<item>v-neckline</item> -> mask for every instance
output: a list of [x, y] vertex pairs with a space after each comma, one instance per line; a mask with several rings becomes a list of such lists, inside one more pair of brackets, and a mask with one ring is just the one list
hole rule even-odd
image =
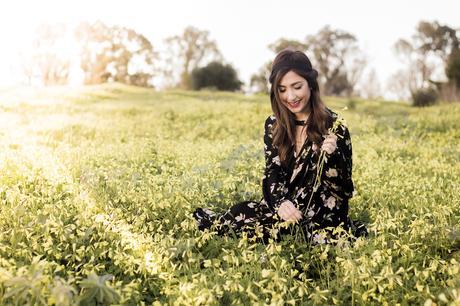
[[301, 148], [300, 149], [298, 155], [295, 151], [295, 144], [294, 147], [294, 153], [295, 161], [297, 162], [302, 153], [305, 149], [306, 146], [309, 141], [309, 137], [307, 136]]

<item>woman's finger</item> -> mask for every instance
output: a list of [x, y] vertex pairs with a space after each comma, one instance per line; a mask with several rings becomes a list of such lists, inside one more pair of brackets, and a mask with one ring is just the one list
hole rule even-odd
[[297, 217], [299, 220], [303, 218], [303, 216], [301, 212], [300, 211], [297, 213]]
[[298, 218], [301, 218], [302, 217], [302, 213], [299, 209], [298, 210], [295, 206], [293, 210], [294, 215]]
[[296, 221], [296, 219], [294, 215], [290, 213], [288, 213], [287, 215], [286, 213], [284, 220], [289, 221]]
[[293, 221], [298, 221], [300, 219], [300, 215], [298, 213], [294, 213], [290, 215], [289, 218]]
[[290, 209], [289, 212], [290, 215], [297, 218], [298, 214], [299, 216], [299, 210], [298, 212], [297, 208], [294, 207]]

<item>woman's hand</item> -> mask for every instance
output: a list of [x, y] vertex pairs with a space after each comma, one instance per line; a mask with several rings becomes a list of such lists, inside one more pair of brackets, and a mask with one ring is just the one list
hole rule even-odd
[[328, 134], [324, 140], [322, 145], [321, 148], [322, 151], [326, 151], [326, 153], [331, 154], [337, 149], [337, 136], [334, 134]]
[[303, 218], [301, 211], [296, 208], [294, 204], [290, 201], [286, 199], [280, 206], [278, 210], [278, 215], [285, 221], [298, 221]]

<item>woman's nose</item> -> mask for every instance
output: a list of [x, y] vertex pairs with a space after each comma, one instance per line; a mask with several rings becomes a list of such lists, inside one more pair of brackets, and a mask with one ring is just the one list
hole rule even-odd
[[289, 102], [293, 102], [294, 101], [296, 97], [293, 91], [289, 90], [287, 92], [287, 98]]

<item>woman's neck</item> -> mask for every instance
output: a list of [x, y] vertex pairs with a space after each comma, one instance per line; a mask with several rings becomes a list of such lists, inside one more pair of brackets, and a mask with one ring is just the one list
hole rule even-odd
[[306, 121], [308, 119], [309, 115], [309, 113], [305, 114], [306, 113], [297, 113], [295, 114], [296, 120], [302, 121]]

